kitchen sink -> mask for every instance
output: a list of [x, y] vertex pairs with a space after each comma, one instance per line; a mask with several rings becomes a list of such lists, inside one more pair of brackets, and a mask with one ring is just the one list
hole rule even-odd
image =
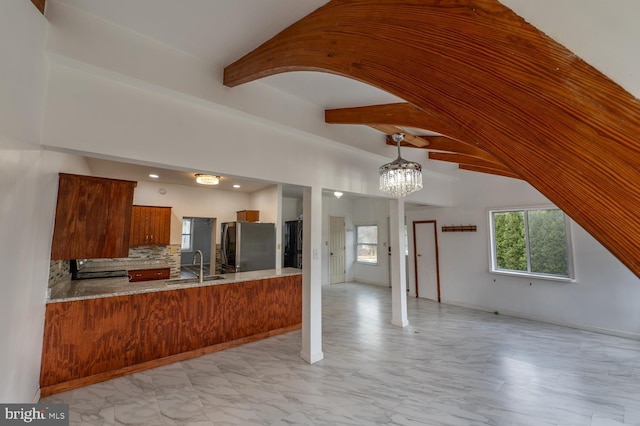
[[205, 281], [218, 280], [225, 279], [225, 277], [217, 275], [210, 275], [208, 276], [204, 276], [203, 279]]
[[[183, 284], [198, 283], [199, 281], [200, 280], [196, 277], [192, 277], [194, 278], [183, 278], [177, 279], [165, 280], [166, 285], [176, 285]], [[203, 279], [204, 282], [209, 281], [225, 279], [225, 277], [217, 275], [212, 275], [208, 276], [204, 276]]]

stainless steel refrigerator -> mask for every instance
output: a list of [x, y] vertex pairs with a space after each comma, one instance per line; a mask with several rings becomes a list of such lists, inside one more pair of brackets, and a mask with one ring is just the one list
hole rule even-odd
[[239, 222], [227, 222], [221, 224], [221, 263], [222, 273], [229, 273], [271, 269], [275, 269], [276, 243], [276, 237], [275, 224], [271, 223]]
[[302, 267], [302, 227], [303, 223], [302, 220], [297, 220], [293, 221], [285, 221], [284, 240], [284, 267], [291, 267], [301, 269]]

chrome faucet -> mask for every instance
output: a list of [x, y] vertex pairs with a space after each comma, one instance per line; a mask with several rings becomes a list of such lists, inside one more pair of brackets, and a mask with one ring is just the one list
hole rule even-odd
[[199, 254], [200, 256], [200, 265], [198, 279], [199, 277], [199, 283], [203, 283], [203, 255], [201, 250], [197, 250], [194, 252], [192, 265], [196, 265], [196, 255]]

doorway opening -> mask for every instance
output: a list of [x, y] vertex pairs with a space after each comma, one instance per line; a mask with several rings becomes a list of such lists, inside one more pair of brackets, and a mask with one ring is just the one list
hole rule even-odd
[[437, 233], [437, 227], [435, 219], [427, 221], [413, 221], [413, 228], [414, 257], [415, 273], [415, 285], [416, 297], [419, 297], [441, 302], [439, 263]]
[[330, 284], [343, 283], [345, 279], [346, 264], [345, 253], [346, 240], [345, 233], [345, 222], [344, 217], [330, 216], [330, 224], [329, 247], [330, 254], [329, 261], [329, 266]]
[[[199, 265], [193, 265], [194, 256], [197, 250], [202, 251], [203, 273], [205, 275], [217, 274], [216, 265], [220, 263], [216, 261], [216, 257], [219, 256], [216, 244], [215, 230], [216, 228], [216, 218], [183, 217], [182, 224], [181, 255], [181, 261], [180, 274], [181, 278], [193, 277], [199, 275]], [[197, 262], [201, 259], [196, 258]]]

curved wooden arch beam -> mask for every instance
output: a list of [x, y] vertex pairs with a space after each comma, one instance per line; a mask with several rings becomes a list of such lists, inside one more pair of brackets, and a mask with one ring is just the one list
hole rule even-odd
[[640, 144], [640, 103], [626, 91], [591, 66], [526, 22], [496, 0], [333, 0], [280, 33], [224, 70], [224, 85], [233, 86], [278, 73], [300, 70], [329, 72], [353, 78], [391, 93], [422, 109], [436, 111], [450, 123], [450, 129], [431, 129], [456, 139], [481, 141], [480, 147], [487, 150], [536, 188], [595, 237], [636, 274], [640, 276]]

